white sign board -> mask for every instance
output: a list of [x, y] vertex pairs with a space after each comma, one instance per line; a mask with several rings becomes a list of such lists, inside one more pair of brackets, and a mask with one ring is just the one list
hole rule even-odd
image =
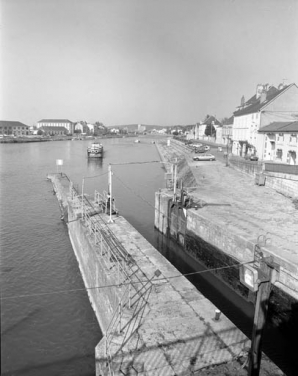
[[59, 159], [56, 160], [56, 165], [58, 166], [62, 166], [63, 164], [63, 160]]

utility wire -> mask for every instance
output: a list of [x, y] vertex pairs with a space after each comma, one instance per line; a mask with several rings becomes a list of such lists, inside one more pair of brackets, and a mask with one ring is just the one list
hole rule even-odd
[[84, 176], [83, 179], [88, 179], [98, 177], [100, 177], [108, 174], [108, 171], [102, 174], [91, 176]]
[[[143, 201], [148, 204], [148, 205], [154, 209], [156, 208], [148, 201], [140, 195], [137, 193], [123, 182], [115, 173], [113, 173], [113, 177], [114, 175], [126, 189], [130, 191], [138, 197]], [[159, 210], [157, 209], [156, 209], [157, 211]]]
[[161, 161], [159, 160], [157, 161], [151, 161], [135, 162], [131, 162], [115, 163], [110, 163], [110, 165], [123, 165], [138, 164], [144, 164], [157, 163], [161, 163]]
[[[71, 292], [83, 291], [108, 288], [124, 286], [132, 284], [128, 282], [126, 283], [112, 284], [108, 285], [88, 287], [77, 289], [60, 290], [56, 291], [41, 293], [32, 294], [28, 294], [12, 296], [7, 296], [1, 297], [1, 300], [14, 299], [18, 298], [31, 297], [37, 296], [52, 295]], [[225, 269], [239, 267], [243, 265], [250, 264], [255, 261], [246, 262], [230, 265], [228, 265], [221, 267], [194, 272], [182, 274], [166, 277], [153, 279], [152, 281], [157, 282], [165, 281], [163, 282], [168, 284], [170, 279], [185, 277], [202, 274], [205, 273]], [[139, 283], [148, 283], [148, 279], [143, 281], [141, 280], [139, 281], [135, 281], [134, 284]]]

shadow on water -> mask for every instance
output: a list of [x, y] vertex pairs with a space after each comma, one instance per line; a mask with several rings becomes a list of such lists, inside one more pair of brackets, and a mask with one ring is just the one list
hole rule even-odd
[[[200, 263], [185, 253], [181, 246], [177, 245], [174, 241], [166, 237], [156, 230], [154, 231], [154, 241], [156, 249], [165, 257], [183, 274], [198, 272], [203, 272], [200, 274], [185, 276], [195, 287], [223, 313], [250, 339], [253, 329], [254, 304], [247, 301], [210, 272]], [[271, 360], [288, 376], [293, 376], [297, 374], [298, 365], [297, 350], [298, 304], [292, 305], [288, 320], [284, 323], [277, 326], [267, 321], [263, 331], [262, 342], [262, 349]]]
[[37, 365], [30, 365], [26, 367], [12, 371], [1, 373], [1, 376], [15, 376], [19, 375], [26, 376], [34, 376], [47, 375], [51, 376], [55, 375], [72, 376], [74, 375], [74, 370], [76, 370], [76, 375], [81, 376], [94, 376], [94, 368], [86, 371], [86, 365], [84, 368], [83, 363], [86, 362], [90, 363], [90, 362], [94, 361], [94, 353], [90, 354], [82, 355], [77, 355], [57, 361], [49, 362]]
[[1, 330], [1, 336], [3, 336], [9, 333], [13, 330], [17, 328], [21, 325], [25, 323], [26, 321], [30, 319], [34, 316], [39, 312], [41, 311], [41, 308], [36, 308], [25, 317], [21, 319], [17, 322], [6, 329], [5, 328], [2, 332]]

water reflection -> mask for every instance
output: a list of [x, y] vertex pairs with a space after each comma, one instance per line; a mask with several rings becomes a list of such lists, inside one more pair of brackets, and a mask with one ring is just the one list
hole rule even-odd
[[91, 173], [100, 171], [101, 168], [102, 170], [103, 162], [103, 158], [87, 158], [88, 169]]

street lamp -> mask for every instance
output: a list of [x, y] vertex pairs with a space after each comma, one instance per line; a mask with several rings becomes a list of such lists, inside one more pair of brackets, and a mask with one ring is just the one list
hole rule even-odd
[[229, 166], [228, 155], [229, 157], [229, 146], [230, 138], [228, 134], [227, 139], [227, 146], [226, 150], [227, 148], [226, 153], [226, 166]]

